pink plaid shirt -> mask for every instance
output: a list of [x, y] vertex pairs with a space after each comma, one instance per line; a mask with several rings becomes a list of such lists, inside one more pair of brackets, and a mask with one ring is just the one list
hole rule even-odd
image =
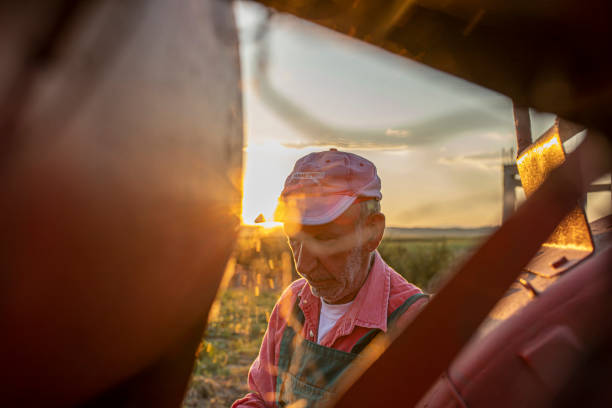
[[[358, 340], [370, 330], [376, 328], [387, 331], [387, 317], [408, 298], [422, 291], [409, 283], [383, 261], [379, 254], [375, 251], [375, 261], [365, 282], [347, 313], [338, 320], [333, 328], [325, 336], [319, 344], [328, 347], [349, 352]], [[275, 407], [276, 376], [281, 338], [297, 296], [301, 299], [299, 305], [305, 317], [302, 334], [307, 339], [316, 343], [321, 300], [312, 293], [306, 280], [302, 278], [292, 283], [282, 294], [275, 306], [269, 320], [268, 327], [263, 339], [259, 354], [249, 370], [248, 382], [251, 393], [233, 403], [232, 408], [247, 407]], [[398, 324], [413, 318], [425, 302], [424, 298], [414, 303], [401, 317]]]

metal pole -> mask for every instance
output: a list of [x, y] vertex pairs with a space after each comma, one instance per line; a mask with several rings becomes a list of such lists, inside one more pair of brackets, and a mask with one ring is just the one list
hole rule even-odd
[[514, 212], [516, 200], [516, 194], [515, 190], [516, 184], [515, 176], [516, 172], [516, 166], [512, 165], [504, 164], [503, 167], [503, 195], [502, 222], [505, 222]]
[[514, 116], [516, 133], [517, 141], [517, 157], [528, 147], [532, 144], [531, 130], [531, 126], [529, 112], [529, 108], [525, 107], [520, 107], [516, 105], [513, 105]]

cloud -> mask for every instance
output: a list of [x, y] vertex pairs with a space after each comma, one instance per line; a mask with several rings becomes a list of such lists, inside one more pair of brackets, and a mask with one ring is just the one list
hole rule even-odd
[[485, 132], [483, 135], [484, 138], [495, 141], [505, 141], [509, 139], [511, 140], [513, 136], [511, 133], [505, 132], [497, 132], [494, 131], [490, 132]]
[[507, 106], [491, 107], [486, 110], [467, 107], [457, 111], [440, 115], [436, 117], [405, 124], [399, 124], [379, 129], [368, 129], [340, 127], [327, 123], [306, 110], [293, 100], [274, 88], [267, 73], [267, 58], [268, 50], [264, 40], [255, 54], [253, 87], [262, 102], [274, 111], [278, 116], [297, 130], [303, 135], [303, 140], [297, 143], [289, 142], [283, 143], [286, 148], [301, 148], [317, 146], [332, 146], [355, 149], [381, 149], [386, 150], [415, 148], [439, 143], [453, 136], [464, 132], [487, 129], [492, 130], [507, 126], [512, 123], [511, 115], [493, 113], [498, 107], [506, 111]]
[[[284, 143], [286, 147], [304, 148], [310, 146], [335, 146], [343, 148], [368, 149], [407, 149], [432, 145], [464, 132], [477, 130], [483, 128], [500, 126], [501, 122], [498, 118], [467, 109], [438, 117], [434, 119], [398, 126], [384, 130], [374, 129], [368, 130], [343, 128], [326, 124], [288, 101], [284, 101], [276, 111], [304, 136], [304, 140], [297, 143]], [[268, 103], [272, 99], [268, 95]]]
[[495, 218], [496, 214], [490, 213], [492, 209], [499, 208], [501, 212], [501, 192], [493, 191], [484, 191], [469, 194], [452, 199], [448, 199], [426, 202], [407, 209], [396, 214], [393, 218], [403, 225], [421, 226], [434, 225], [438, 225], [441, 221], [448, 226], [454, 226], [463, 224], [468, 225], [479, 225], [492, 224], [487, 218], [490, 214]]
[[406, 130], [404, 129], [395, 129], [387, 128], [385, 132], [385, 135], [390, 136], [408, 136], [409, 134], [410, 133]]
[[470, 166], [489, 171], [500, 171], [500, 167], [504, 159], [500, 151], [493, 152], [482, 152], [466, 155], [462, 155], [448, 156], [438, 159], [438, 163], [450, 166]]

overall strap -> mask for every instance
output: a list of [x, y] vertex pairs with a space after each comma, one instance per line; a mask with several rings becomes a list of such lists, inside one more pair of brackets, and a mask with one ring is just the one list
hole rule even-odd
[[[418, 293], [410, 297], [389, 315], [387, 319], [387, 326], [393, 325], [398, 318], [413, 304], [418, 300], [424, 297], [428, 297], [428, 295], [422, 293]], [[369, 331], [363, 336], [358, 340], [351, 350], [351, 353], [359, 354], [382, 330], [377, 328]]]
[[292, 328], [296, 321], [297, 322], [298, 322], [300, 326], [299, 327], [303, 326], [305, 319], [305, 317], [300, 307], [299, 308], [300, 298], [301, 297], [297, 296], [289, 320], [289, 322], [293, 323]]
[[305, 316], [299, 306], [300, 299], [298, 295], [294, 304], [282, 336], [279, 351], [278, 369], [276, 391], [277, 396], [276, 401], [279, 402], [279, 394], [282, 378], [281, 373], [288, 370], [291, 359], [294, 349], [294, 339], [296, 335], [296, 331], [293, 327], [302, 327], [305, 320]]
[[283, 333], [280, 346], [280, 353], [278, 366], [279, 370], [286, 370], [289, 364], [291, 355], [293, 351], [294, 346], [293, 342], [296, 334], [295, 328], [300, 328], [304, 325], [305, 317], [299, 306], [300, 297], [297, 297]]

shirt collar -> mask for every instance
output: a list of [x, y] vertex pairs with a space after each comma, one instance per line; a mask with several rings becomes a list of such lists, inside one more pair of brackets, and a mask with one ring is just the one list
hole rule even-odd
[[386, 265], [377, 251], [374, 251], [374, 262], [366, 281], [358, 293], [351, 308], [347, 314], [350, 324], [347, 328], [349, 334], [356, 325], [369, 328], [377, 328], [386, 332], [387, 328], [387, 320], [390, 289], [390, 273]]

